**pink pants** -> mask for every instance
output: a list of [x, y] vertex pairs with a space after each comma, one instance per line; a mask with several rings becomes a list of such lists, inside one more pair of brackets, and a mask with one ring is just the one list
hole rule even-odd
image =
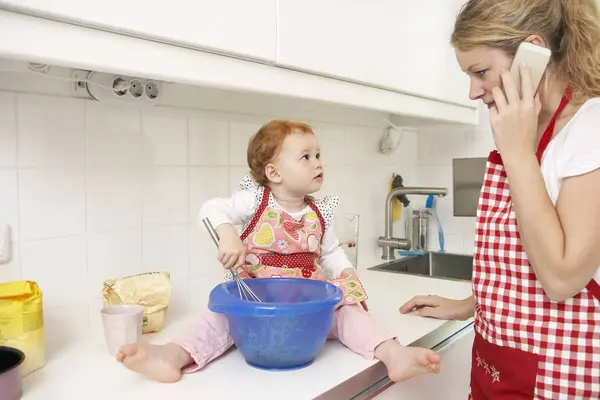
[[[193, 322], [189, 328], [172, 342], [179, 345], [189, 353], [195, 362], [183, 370], [184, 373], [194, 372], [202, 368], [228, 350], [234, 343], [231, 337], [228, 319], [225, 315], [216, 313], [206, 310]], [[375, 348], [380, 344], [396, 337], [389, 333], [366, 311], [358, 304], [342, 306], [335, 311], [333, 328], [329, 335], [329, 339], [338, 339], [347, 347], [356, 353], [370, 359], [374, 358]]]

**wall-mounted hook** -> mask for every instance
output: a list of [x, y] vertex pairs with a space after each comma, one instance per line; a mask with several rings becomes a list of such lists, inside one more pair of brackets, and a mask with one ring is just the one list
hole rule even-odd
[[398, 148], [402, 138], [403, 138], [404, 130], [394, 124], [390, 121], [386, 119], [385, 121], [388, 125], [385, 130], [384, 134], [380, 142], [380, 152], [383, 154], [390, 154], [394, 152]]

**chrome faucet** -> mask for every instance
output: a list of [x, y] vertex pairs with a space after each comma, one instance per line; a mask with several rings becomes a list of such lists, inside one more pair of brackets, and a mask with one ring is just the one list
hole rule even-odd
[[413, 194], [420, 195], [435, 195], [441, 197], [447, 196], [447, 188], [405, 187], [399, 187], [392, 190], [386, 197], [385, 212], [385, 232], [384, 236], [379, 237], [377, 242], [378, 246], [382, 247], [382, 259], [387, 260], [391, 260], [395, 259], [394, 252], [395, 249], [408, 250], [411, 248], [411, 243], [409, 239], [397, 238], [393, 238], [392, 204], [392, 200], [397, 197], [403, 195], [409, 195]]

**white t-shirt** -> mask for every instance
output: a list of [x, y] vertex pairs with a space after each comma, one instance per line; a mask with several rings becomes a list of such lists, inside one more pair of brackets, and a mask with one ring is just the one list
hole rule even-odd
[[[586, 101], [567, 124], [560, 130], [550, 142], [542, 157], [541, 164], [541, 169], [548, 194], [555, 206], [559, 196], [563, 179], [588, 173], [600, 168], [600, 98], [593, 98]], [[594, 277], [600, 283], [600, 266]]]
[[[200, 211], [200, 218], [208, 217], [215, 228], [224, 223], [245, 227], [251, 220], [262, 198], [262, 190], [251, 183], [246, 177], [242, 182], [243, 188], [228, 198], [214, 198], [205, 202]], [[333, 216], [334, 210], [337, 205], [337, 198], [328, 197], [322, 201], [314, 201], [326, 222], [322, 243], [319, 263], [324, 272], [331, 278], [338, 278], [342, 271], [353, 266], [340, 245], [333, 226]], [[299, 212], [288, 212], [279, 205], [271, 194], [269, 201], [269, 206], [286, 212], [294, 219], [299, 220], [307, 213], [313, 210], [308, 206]]]

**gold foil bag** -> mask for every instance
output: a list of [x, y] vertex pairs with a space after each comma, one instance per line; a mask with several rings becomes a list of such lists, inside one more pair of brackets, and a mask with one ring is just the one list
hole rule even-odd
[[115, 279], [110, 279], [105, 281], [103, 285], [103, 297], [105, 305], [136, 304], [142, 305], [145, 309], [143, 323], [143, 334], [160, 331], [162, 329], [166, 313], [170, 302], [171, 290], [170, 274], [167, 272], [151, 272]]
[[37, 284], [31, 281], [0, 282], [0, 345], [16, 348], [22, 351], [26, 357], [21, 367], [21, 375], [25, 376], [39, 369], [45, 365], [45, 352], [42, 293]]

